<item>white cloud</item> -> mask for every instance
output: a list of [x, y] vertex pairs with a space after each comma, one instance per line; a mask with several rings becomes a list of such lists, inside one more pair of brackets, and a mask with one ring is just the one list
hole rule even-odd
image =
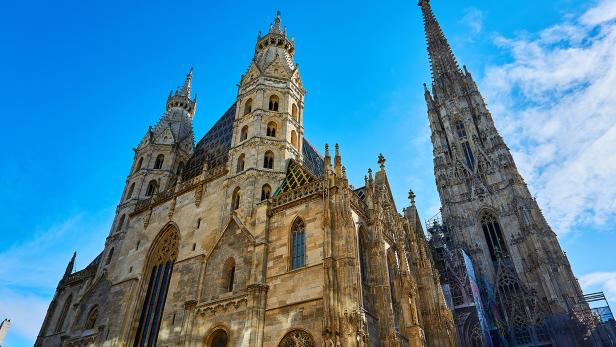
[[581, 22], [587, 25], [595, 25], [606, 22], [614, 20], [616, 17], [616, 3], [612, 0], [601, 0], [597, 6], [591, 9], [584, 14], [581, 18]]
[[2, 319], [7, 316], [11, 321], [9, 334], [17, 334], [30, 339], [34, 342], [39, 332], [43, 318], [46, 312], [50, 299], [41, 296], [30, 294], [22, 294], [9, 290], [0, 290], [0, 305], [2, 313]]
[[529, 34], [512, 38], [497, 37], [496, 43], [511, 54], [512, 62], [487, 68], [482, 88], [496, 120], [513, 152], [520, 170], [534, 192], [557, 233], [563, 234], [575, 227], [585, 226], [602, 227], [616, 216], [616, 141], [616, 40], [616, 4], [612, 1], [602, 1], [579, 17], [568, 19], [535, 35]]
[[468, 26], [473, 34], [477, 34], [482, 31], [483, 25], [484, 13], [480, 10], [471, 6], [470, 8], [465, 9], [465, 14], [461, 20], [464, 24]]
[[612, 307], [616, 302], [616, 272], [594, 272], [582, 276], [579, 280], [581, 285], [585, 292], [595, 291], [599, 290], [603, 290]]
[[60, 223], [51, 226], [38, 233], [34, 233], [31, 239], [12, 246], [0, 253], [0, 317], [11, 319], [11, 332], [29, 340], [34, 343], [43, 320], [48, 305], [73, 251], [78, 251], [77, 264], [78, 270], [84, 267], [102, 250], [114, 210], [108, 209], [95, 214], [81, 214], [71, 217]]

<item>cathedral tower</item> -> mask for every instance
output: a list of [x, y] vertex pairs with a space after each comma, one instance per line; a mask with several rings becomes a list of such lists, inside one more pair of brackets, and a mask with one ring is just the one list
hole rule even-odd
[[293, 39], [288, 38], [286, 30], [281, 24], [281, 16], [278, 12], [266, 35], [262, 37], [259, 31], [253, 59], [247, 71], [241, 78], [237, 97], [232, 144], [229, 154], [229, 186], [233, 188], [230, 209], [246, 216], [251, 214], [257, 204], [270, 198], [280, 181], [284, 178], [289, 160], [301, 161], [303, 140], [303, 107], [305, 91], [303, 87], [298, 65], [294, 63], [295, 48]]
[[418, 3], [422, 10], [432, 75], [432, 90], [424, 87], [433, 146], [435, 178], [442, 206], [443, 220], [448, 229], [448, 238], [454, 247], [461, 247], [471, 256], [482, 288], [482, 297], [492, 312], [500, 312], [493, 317], [497, 324], [508, 327], [504, 333], [513, 344], [540, 343], [551, 340], [546, 330], [561, 328], [569, 313], [574, 310], [582, 293], [568, 260], [559, 245], [556, 235], [550, 227], [520, 174], [509, 150], [495, 127], [493, 119], [473, 78], [466, 68], [460, 69], [440, 26], [433, 14], [429, 0], [422, 0]]

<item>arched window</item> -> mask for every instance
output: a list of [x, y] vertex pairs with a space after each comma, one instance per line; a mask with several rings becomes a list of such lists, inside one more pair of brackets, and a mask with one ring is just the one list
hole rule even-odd
[[497, 259], [507, 257], [508, 253], [505, 240], [502, 234], [501, 228], [499, 223], [495, 215], [490, 212], [484, 212], [481, 217], [481, 222], [482, 228], [491, 257], [493, 261], [496, 261]]
[[276, 137], [276, 134], [277, 126], [275, 122], [269, 122], [267, 126], [266, 135], [269, 137]]
[[208, 340], [209, 342], [206, 347], [227, 347], [228, 345], [228, 339], [229, 341], [228, 335], [224, 330], [220, 329], [217, 329], [211, 336]]
[[274, 95], [271, 95], [269, 101], [269, 110], [272, 111], [278, 111], [279, 107], [279, 100], [278, 96]]
[[273, 169], [274, 163], [274, 156], [273, 152], [269, 151], [267, 151], [264, 156], [264, 162], [263, 167], [267, 169]]
[[54, 333], [58, 333], [62, 331], [66, 317], [70, 308], [72, 301], [72, 295], [69, 295], [67, 299], [65, 301], [61, 312], [56, 324], [54, 331]]
[[243, 128], [242, 126], [240, 137], [240, 141], [245, 141], [247, 139], [248, 133], [248, 127], [246, 124]]
[[180, 162], [178, 165], [176, 174], [179, 175], [181, 174], [184, 168], [184, 163], [185, 162], [181, 161]]
[[109, 265], [113, 257], [114, 249], [115, 248], [111, 248], [108, 254], [105, 265]]
[[367, 267], [365, 256], [366, 256], [365, 249], [364, 239], [363, 235], [364, 231], [361, 227], [358, 233], [358, 247], [359, 259], [360, 271], [362, 283], [366, 283], [367, 281]]
[[127, 200], [131, 198], [134, 191], [135, 185], [134, 181], [129, 188], [128, 192], [127, 192], [125, 200]]
[[143, 161], [143, 157], [140, 157], [140, 158], [135, 169], [135, 172], [141, 169], [142, 167]]
[[457, 136], [461, 139], [466, 138], [467, 134], [463, 122], [459, 121], [457, 121], [455, 125], [456, 129]]
[[235, 260], [231, 257], [224, 263], [222, 274], [223, 274], [222, 281], [223, 292], [232, 292], [233, 290], [235, 278]]
[[468, 167], [472, 170], [474, 169], [474, 164], [475, 162], [473, 153], [470, 147], [470, 144], [466, 141], [462, 144], [463, 148], [464, 154]]
[[162, 169], [163, 164], [164, 160], [164, 155], [160, 154], [159, 154], [155, 160], [154, 169]]
[[267, 184], [266, 184], [262, 186], [261, 197], [261, 201], [264, 201], [270, 199], [271, 195], [271, 187]]
[[240, 189], [238, 186], [234, 191], [232, 197], [232, 205], [231, 210], [234, 211], [240, 208]]
[[278, 345], [278, 347], [316, 347], [314, 340], [311, 335], [304, 331], [300, 330], [293, 330], [285, 335], [284, 337]]
[[143, 284], [147, 283], [140, 295], [143, 299], [139, 320], [133, 346], [155, 346], [157, 339], [162, 315], [164, 308], [168, 290], [179, 248], [179, 232], [176, 227], [169, 225], [156, 237], [149, 251], [144, 271]]
[[243, 154], [241, 154], [238, 158], [237, 162], [236, 171], [238, 173], [244, 171], [245, 163], [245, 155]]
[[391, 301], [393, 309], [394, 317], [395, 328], [399, 330], [400, 305], [399, 303], [398, 290], [399, 289], [396, 285], [396, 280], [399, 275], [399, 260], [397, 251], [391, 248], [387, 252], [387, 268], [389, 276], [389, 281]]
[[304, 223], [302, 219], [298, 218], [293, 224], [291, 230], [291, 270], [295, 269], [300, 268], [305, 266], [305, 227]]
[[120, 218], [117, 225], [116, 230], [116, 231], [120, 231], [123, 228], [125, 220], [125, 215], [123, 214]]
[[86, 321], [84, 327], [86, 330], [89, 329], [94, 329], [98, 316], [98, 306], [94, 306], [90, 311], [87, 316]]
[[293, 103], [292, 108], [292, 117], [295, 121], [299, 122], [299, 118], [298, 109], [295, 103], [294, 105]]
[[244, 113], [242, 114], [246, 115], [252, 112], [252, 99], [249, 98], [245, 103], [244, 106]]
[[292, 130], [291, 133], [291, 143], [293, 147], [298, 148], [298, 143], [297, 134], [295, 130]]
[[158, 184], [156, 180], [151, 180], [148, 185], [148, 186], [146, 190], [146, 196], [151, 196], [155, 194], [157, 192], [158, 188]]

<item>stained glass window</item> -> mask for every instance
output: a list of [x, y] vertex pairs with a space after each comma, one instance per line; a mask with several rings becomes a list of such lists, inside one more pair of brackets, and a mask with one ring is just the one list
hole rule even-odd
[[301, 219], [297, 219], [293, 224], [291, 234], [291, 269], [296, 269], [305, 266], [305, 228], [304, 223]]

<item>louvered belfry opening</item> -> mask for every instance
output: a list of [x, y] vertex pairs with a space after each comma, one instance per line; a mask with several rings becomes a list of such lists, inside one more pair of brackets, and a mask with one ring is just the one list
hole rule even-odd
[[175, 226], [170, 225], [165, 227], [152, 246], [147, 263], [145, 273], [149, 275], [143, 279], [148, 283], [139, 318], [139, 323], [133, 346], [154, 346], [157, 340], [159, 329], [175, 261], [177, 257], [179, 246], [179, 232]]

